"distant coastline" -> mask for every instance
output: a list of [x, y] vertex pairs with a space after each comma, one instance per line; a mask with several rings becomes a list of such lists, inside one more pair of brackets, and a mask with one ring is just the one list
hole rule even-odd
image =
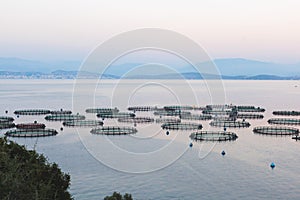
[[101, 75], [96, 73], [88, 72], [80, 72], [80, 76], [77, 71], [70, 71], [58, 70], [53, 72], [48, 73], [36, 72], [18, 72], [0, 71], [0, 79], [79, 79], [97, 79], [101, 77], [103, 79], [169, 79], [174, 80], [178, 79], [197, 80], [201, 80], [206, 79], [211, 80], [215, 79], [232, 80], [300, 80], [300, 76], [281, 76], [265, 74], [261, 74], [252, 76], [241, 75], [235, 76], [217, 75], [209, 74], [201, 74], [193, 72], [188, 73], [172, 74], [148, 75], [139, 75], [123, 77], [115, 75], [107, 74]]

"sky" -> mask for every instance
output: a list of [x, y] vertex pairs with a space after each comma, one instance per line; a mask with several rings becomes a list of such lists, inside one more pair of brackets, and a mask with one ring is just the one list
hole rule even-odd
[[135, 29], [148, 27], [161, 28], [175, 31], [187, 36], [202, 46], [212, 58], [243, 58], [282, 63], [300, 63], [300, 0], [188, 0], [182, 1], [170, 0], [153, 0], [149, 1], [133, 0], [120, 1], [114, 0], [57, 0], [0, 0], [0, 57], [17, 57], [38, 60], [82, 60], [98, 45], [117, 34]]

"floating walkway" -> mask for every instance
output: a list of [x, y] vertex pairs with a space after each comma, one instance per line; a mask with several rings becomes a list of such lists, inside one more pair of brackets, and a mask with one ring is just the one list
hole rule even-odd
[[300, 119], [288, 118], [272, 118], [268, 120], [268, 123], [271, 124], [286, 125], [300, 125]]
[[11, 122], [7, 122], [3, 123], [0, 123], [0, 129], [5, 129], [14, 128], [15, 126], [15, 124]]
[[238, 113], [236, 117], [236, 118], [243, 119], [263, 119], [264, 117], [265, 116], [261, 114], [257, 114], [243, 113]]
[[194, 110], [194, 108], [195, 107], [186, 105], [184, 106], [175, 105], [171, 106], [164, 106], [164, 109], [167, 110], [179, 110], [177, 111], [182, 110]]
[[212, 116], [210, 115], [202, 114], [204, 115], [191, 114], [189, 115], [181, 115], [180, 118], [186, 120], [211, 120], [212, 118]]
[[210, 125], [216, 127], [221, 127], [238, 128], [246, 128], [250, 127], [250, 123], [245, 121], [231, 121], [223, 120], [225, 121], [221, 120], [217, 120], [210, 122]]
[[120, 127], [110, 126], [106, 126], [108, 127], [95, 128], [90, 131], [92, 134], [109, 135], [126, 135], [133, 134], [137, 133], [137, 129], [130, 127]]
[[1, 116], [0, 117], [0, 123], [7, 123], [15, 121], [14, 120], [14, 118], [13, 117]]
[[263, 126], [261, 127], [255, 127], [253, 130], [253, 132], [258, 134], [273, 135], [298, 135], [299, 133], [299, 129], [294, 128], [290, 127], [285, 127], [267, 126]]
[[65, 115], [72, 114], [72, 111], [68, 110], [64, 110], [60, 109], [62, 110], [52, 111], [51, 110], [50, 114], [55, 115]]
[[59, 133], [56, 130], [52, 129], [14, 129], [16, 130], [11, 130], [6, 132], [5, 135], [11, 137], [38, 137], [53, 136]]
[[265, 109], [263, 108], [252, 106], [239, 106], [235, 107], [235, 110], [239, 112], [265, 112]]
[[132, 118], [120, 118], [119, 117], [118, 122], [129, 123], [135, 123], [133, 124], [140, 123], [153, 123], [154, 121], [154, 119], [149, 117], [136, 117]]
[[203, 124], [193, 123], [186, 123], [180, 122], [182, 123], [165, 123], [161, 125], [162, 129], [173, 130], [201, 130], [203, 126], [201, 125]]
[[49, 115], [44, 118], [48, 121], [68, 121], [72, 120], [70, 121], [79, 120], [85, 120], [85, 116], [77, 114], [78, 115], [73, 115], [64, 114], [60, 115]]
[[218, 131], [199, 131], [192, 133], [190, 136], [191, 139], [199, 141], [228, 141], [235, 140], [239, 137], [234, 133], [232, 132]]
[[288, 116], [300, 116], [300, 111], [273, 111], [273, 115], [277, 115]]
[[235, 113], [231, 110], [203, 110], [202, 112], [203, 114], [214, 115], [232, 115]]
[[51, 111], [50, 110], [40, 109], [29, 109], [25, 110], [18, 110], [14, 111], [14, 114], [19, 115], [46, 115], [51, 113]]
[[98, 120], [73, 120], [69, 121], [64, 121], [63, 124], [64, 126], [71, 127], [93, 127], [102, 126], [103, 124], [103, 122]]

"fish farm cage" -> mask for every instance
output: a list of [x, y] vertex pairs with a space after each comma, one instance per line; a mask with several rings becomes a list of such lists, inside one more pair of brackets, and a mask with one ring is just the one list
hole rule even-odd
[[153, 123], [154, 121], [154, 119], [149, 117], [136, 117], [132, 118], [120, 118], [119, 117], [118, 122], [129, 123], [135, 123], [133, 124], [140, 123]]
[[52, 129], [16, 129], [14, 130], [10, 130], [5, 133], [6, 136], [13, 137], [40, 137], [53, 136], [58, 134], [58, 132], [56, 130]]
[[190, 115], [191, 113], [189, 112], [177, 110], [162, 110], [158, 111], [155, 111], [153, 114], [157, 116], [177, 116], [186, 115]]
[[87, 114], [88, 113], [118, 113], [119, 111], [119, 109], [117, 108], [89, 108], [85, 110]]
[[17, 124], [16, 127], [18, 129], [43, 129], [47, 126], [45, 124], [39, 123], [24, 123], [20, 124]]
[[17, 115], [46, 115], [51, 113], [51, 111], [50, 110], [40, 109], [30, 109], [26, 110], [18, 110], [14, 111], [14, 114]]
[[231, 109], [235, 107], [234, 105], [224, 104], [225, 105], [217, 104], [215, 105], [206, 105], [206, 109], [209, 110], [219, 109], [217, 110], [224, 109], [222, 110], [227, 109]]
[[198, 131], [191, 134], [190, 137], [192, 140], [201, 141], [232, 141], [237, 139], [238, 137], [235, 133], [231, 132], [219, 131]]
[[119, 113], [98, 113], [97, 116], [99, 118], [105, 119], [108, 118], [134, 118], [135, 116], [135, 114], [133, 113], [121, 112], [117, 112]]
[[212, 118], [214, 121], [236, 121], [236, 117], [231, 117], [227, 115], [217, 115]]
[[45, 120], [50, 121], [67, 121], [72, 120], [70, 121], [79, 120], [85, 120], [85, 116], [77, 114], [78, 115], [69, 115], [64, 114], [62, 115], [49, 115], [45, 117]]
[[1, 122], [0, 125], [0, 129], [5, 129], [14, 128], [15, 126], [15, 124], [11, 122]]
[[157, 123], [180, 123], [181, 121], [181, 119], [177, 118], [159, 118], [154, 121]]
[[235, 112], [231, 110], [203, 110], [202, 112], [203, 114], [214, 115], [235, 115], [236, 112]]
[[158, 108], [157, 107], [149, 106], [133, 106], [126, 108], [130, 111], [137, 112], [137, 111], [142, 112], [154, 111]]
[[222, 127], [237, 128], [245, 128], [250, 127], [250, 123], [245, 121], [231, 121], [223, 120], [225, 121], [221, 120], [217, 120], [210, 122], [210, 126], [218, 127]]
[[268, 120], [268, 123], [271, 124], [286, 125], [300, 125], [300, 119], [286, 118], [272, 118]]
[[14, 118], [12, 117], [4, 116], [0, 116], [0, 123], [4, 123], [13, 122], [14, 120]]
[[103, 126], [103, 122], [98, 120], [71, 120], [69, 121], [64, 121], [63, 124], [64, 126], [71, 127], [90, 127]]
[[59, 110], [55, 111], [51, 111], [50, 114], [55, 115], [67, 115], [72, 114], [72, 111], [68, 110]]
[[194, 123], [186, 123], [180, 122], [182, 123], [165, 123], [161, 125], [162, 129], [173, 130], [201, 130], [203, 128], [202, 124]]
[[234, 109], [239, 112], [265, 112], [265, 109], [260, 107], [250, 106], [236, 106]]
[[164, 106], [164, 109], [167, 110], [194, 110], [194, 108], [195, 107], [186, 105], [184, 106], [174, 105], [172, 106]]
[[299, 129], [290, 127], [286, 127], [268, 126], [263, 126], [261, 127], [255, 127], [253, 130], [254, 133], [268, 135], [298, 135], [299, 133]]
[[273, 111], [273, 115], [277, 115], [288, 116], [300, 116], [300, 111]]
[[210, 115], [203, 115], [191, 114], [189, 115], [181, 115], [180, 118], [186, 120], [211, 120], [212, 118], [212, 116]]
[[264, 117], [265, 116], [261, 114], [257, 114], [243, 113], [238, 113], [236, 117], [236, 118], [243, 119], [263, 119]]
[[126, 135], [133, 134], [137, 133], [137, 129], [130, 127], [122, 127], [110, 126], [106, 126], [108, 127], [95, 128], [90, 131], [92, 134], [109, 135]]

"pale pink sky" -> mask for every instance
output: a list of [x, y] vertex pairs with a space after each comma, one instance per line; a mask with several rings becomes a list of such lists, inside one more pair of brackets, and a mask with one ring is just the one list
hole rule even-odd
[[58, 1], [44, 0], [28, 0], [24, 1], [12, 0], [1, 0], [0, 7], [0, 57], [20, 57], [29, 59], [48, 60], [80, 60], [86, 57], [88, 53], [100, 43], [116, 34], [138, 28], [147, 27], [163, 28], [173, 30], [185, 35], [202, 45], [212, 58], [238, 57], [284, 63], [300, 63], [300, 1], [296, 0], [189, 0], [182, 1], [170, 0], [153, 0], [149, 1], [133, 0], [118, 1], [114, 0], [101, 1], [97, 0], [62, 0]]

